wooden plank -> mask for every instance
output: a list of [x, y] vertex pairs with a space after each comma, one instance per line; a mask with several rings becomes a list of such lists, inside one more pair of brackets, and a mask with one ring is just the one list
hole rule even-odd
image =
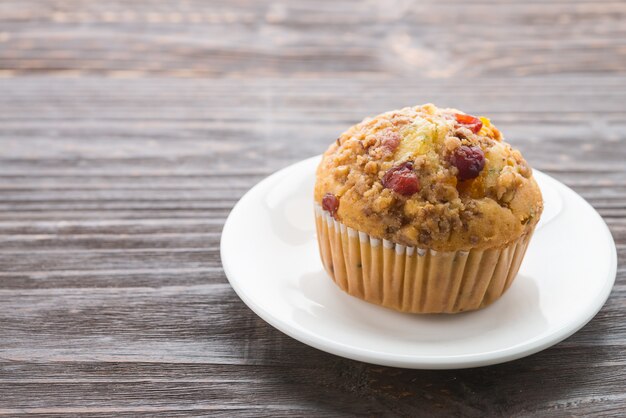
[[623, 2], [551, 2], [547, 4], [504, 2], [482, 2], [469, 7], [458, 1], [395, 2], [385, 6], [359, 7], [359, 3], [351, 1], [323, 2], [303, 1], [283, 3], [242, 1], [210, 3], [196, 1], [180, 5], [175, 2], [159, 2], [157, 7], [146, 1], [129, 3], [117, 0], [103, 3], [83, 2], [69, 8], [64, 2], [14, 1], [3, 3], [0, 23], [5, 28], [4, 43], [8, 46], [0, 51], [1, 68], [8, 74], [36, 74], [53, 72], [75, 74], [99, 74], [117, 77], [143, 77], [153, 75], [180, 77], [206, 77], [227, 76], [248, 77], [287, 74], [291, 76], [315, 76], [348, 73], [375, 75], [421, 74], [430, 77], [552, 74], [584, 73], [602, 74], [624, 71], [623, 28], [620, 19], [626, 12]]

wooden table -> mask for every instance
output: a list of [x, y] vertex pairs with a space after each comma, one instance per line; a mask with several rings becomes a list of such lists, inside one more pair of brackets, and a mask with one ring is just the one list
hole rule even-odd
[[[123, 416], [147, 415], [284, 416], [423, 416], [444, 415], [493, 416], [617, 414], [626, 410], [626, 83], [625, 3], [612, 1], [498, 2], [489, 0], [471, 5], [461, 0], [368, 2], [334, 1], [155, 1], [3, 0], [0, 11], [0, 415], [20, 414]], [[220, 232], [231, 207], [251, 186], [275, 170], [321, 152], [345, 128], [368, 114], [428, 101], [490, 116], [536, 168], [546, 171], [579, 192], [601, 213], [616, 239], [619, 258], [618, 279], [610, 299], [594, 320], [568, 340], [531, 357], [498, 366], [456, 371], [416, 371], [374, 366], [329, 355], [289, 338], [262, 321], [239, 300], [226, 280], [219, 257]]]

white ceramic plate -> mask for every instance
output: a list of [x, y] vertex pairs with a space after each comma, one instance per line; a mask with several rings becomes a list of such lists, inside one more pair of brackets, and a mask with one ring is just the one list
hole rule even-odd
[[320, 157], [314, 157], [288, 167], [270, 176], [251, 189], [237, 204], [229, 215], [222, 234], [221, 257], [227, 277], [240, 298], [259, 316], [278, 329], [301, 342], [333, 354], [375, 364], [410, 368], [441, 369], [473, 367], [509, 361], [538, 352], [570, 336], [594, 317], [608, 297], [616, 276], [616, 249], [610, 232], [598, 213], [576, 193], [554, 179], [535, 170], [535, 176], [543, 192], [545, 209], [517, 277], [512, 286], [502, 298], [483, 310], [452, 315], [417, 315], [400, 313], [370, 304], [343, 293], [324, 272], [318, 253], [312, 200], [315, 171]]

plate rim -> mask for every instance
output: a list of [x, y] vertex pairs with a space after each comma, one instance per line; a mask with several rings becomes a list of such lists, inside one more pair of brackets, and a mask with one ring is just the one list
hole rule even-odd
[[613, 237], [606, 223], [600, 214], [581, 196], [562, 182], [539, 170], [534, 170], [554, 181], [577, 196], [588, 208], [592, 210], [601, 222], [605, 238], [611, 243], [610, 266], [604, 286], [598, 294], [596, 305], [578, 315], [576, 321], [570, 321], [548, 335], [533, 337], [521, 343], [500, 350], [462, 355], [432, 356], [409, 354], [386, 353], [361, 347], [349, 346], [313, 332], [305, 328], [298, 328], [270, 313], [244, 291], [237, 280], [230, 279], [234, 275], [229, 264], [231, 259], [224, 237], [228, 237], [236, 215], [255, 190], [259, 189], [285, 172], [300, 165], [310, 164], [312, 160], [320, 160], [321, 154], [288, 165], [270, 174], [253, 186], [239, 199], [230, 212], [223, 226], [220, 238], [220, 255], [223, 269], [231, 286], [242, 301], [258, 316], [273, 327], [294, 339], [322, 351], [350, 359], [378, 365], [416, 369], [457, 369], [478, 367], [503, 363], [529, 356], [561, 342], [581, 329], [593, 319], [606, 303], [614, 285], [617, 269], [617, 251]]

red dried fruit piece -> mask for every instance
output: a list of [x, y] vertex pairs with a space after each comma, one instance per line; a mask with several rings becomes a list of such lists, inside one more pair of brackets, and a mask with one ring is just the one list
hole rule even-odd
[[323, 196], [322, 203], [322, 208], [330, 213], [332, 217], [335, 217], [335, 215], [338, 209], [339, 205], [339, 201], [337, 197], [333, 194], [331, 193], [327, 193]]
[[456, 148], [450, 158], [451, 164], [455, 166], [458, 170], [457, 178], [460, 180], [466, 180], [476, 178], [480, 173], [484, 167], [485, 163], [485, 158], [484, 153], [481, 148], [474, 146], [469, 146], [463, 145], [457, 148]]
[[382, 178], [382, 183], [384, 187], [392, 190], [395, 192], [404, 196], [410, 196], [419, 191], [420, 185], [417, 175], [413, 170], [413, 164], [410, 162], [406, 162], [388, 170]]
[[474, 133], [478, 133], [482, 128], [483, 124], [481, 120], [473, 116], [465, 114], [455, 114], [456, 121], [469, 129]]
[[385, 131], [379, 135], [380, 139], [381, 146], [388, 150], [388, 151], [393, 152], [397, 149], [401, 140], [401, 136], [397, 133], [392, 131]]

